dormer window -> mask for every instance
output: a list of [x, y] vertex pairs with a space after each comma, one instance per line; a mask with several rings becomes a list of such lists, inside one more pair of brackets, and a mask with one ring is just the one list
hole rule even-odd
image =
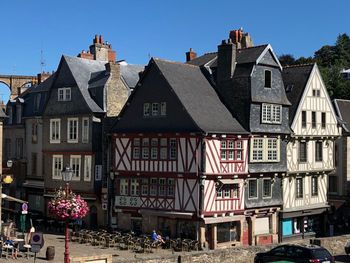
[[265, 83], [264, 87], [267, 88], [271, 88], [271, 74], [272, 74], [270, 70], [265, 70]]
[[59, 88], [58, 91], [58, 101], [70, 101], [71, 99], [71, 88]]

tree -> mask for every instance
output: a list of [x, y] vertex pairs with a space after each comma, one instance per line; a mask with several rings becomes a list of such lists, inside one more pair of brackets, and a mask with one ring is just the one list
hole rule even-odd
[[284, 54], [280, 56], [279, 55], [279, 60], [280, 62], [283, 67], [288, 66], [294, 65], [295, 63], [295, 57], [294, 59], [293, 55], [289, 54]]

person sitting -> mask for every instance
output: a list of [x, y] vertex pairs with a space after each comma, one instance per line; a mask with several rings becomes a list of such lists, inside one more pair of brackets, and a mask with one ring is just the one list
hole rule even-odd
[[151, 238], [153, 242], [156, 242], [157, 240], [157, 236], [158, 236], [155, 230], [154, 229], [151, 235]]
[[162, 244], [165, 244], [165, 242], [160, 234], [158, 234], [157, 237], [157, 241]]
[[8, 238], [7, 239], [4, 243], [6, 246], [12, 247], [12, 257], [13, 259], [17, 259], [18, 251], [18, 243], [17, 243], [12, 240]]

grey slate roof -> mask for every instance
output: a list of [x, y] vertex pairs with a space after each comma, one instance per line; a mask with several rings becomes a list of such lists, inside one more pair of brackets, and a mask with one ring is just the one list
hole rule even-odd
[[139, 73], [143, 71], [144, 70], [144, 66], [142, 65], [134, 65], [130, 64], [124, 65], [126, 64], [120, 64], [120, 70], [122, 79], [123, 79], [129, 88], [133, 89], [136, 85], [139, 79]]
[[283, 81], [285, 86], [286, 94], [288, 99], [292, 104], [289, 111], [289, 117], [290, 123], [292, 123], [299, 104], [301, 98], [312, 70], [315, 64], [309, 64], [307, 65], [301, 65], [285, 67], [282, 72]]
[[200, 129], [205, 132], [214, 133], [247, 133], [237, 120], [231, 114], [221, 101], [218, 95], [201, 71], [199, 67], [191, 65], [166, 61], [158, 59], [154, 59], [155, 63], [183, 105], [186, 110]]
[[342, 126], [345, 132], [350, 133], [350, 100], [338, 99], [336, 99], [332, 102], [334, 103], [336, 113], [342, 124]]
[[[264, 44], [266, 45], [263, 45], [252, 47], [237, 50], [237, 55], [236, 59], [238, 64], [255, 63], [256, 61], [267, 47], [268, 45], [269, 44]], [[213, 52], [211, 53], [207, 53], [194, 59], [186, 63], [189, 64], [199, 66], [203, 66], [210, 62], [210, 67], [216, 67], [217, 65], [217, 52]]]

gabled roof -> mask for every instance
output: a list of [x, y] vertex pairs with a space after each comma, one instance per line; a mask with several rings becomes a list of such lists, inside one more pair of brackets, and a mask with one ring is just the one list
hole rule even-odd
[[289, 110], [289, 117], [290, 123], [292, 123], [297, 110], [298, 106], [303, 94], [315, 64], [306, 64], [308, 65], [303, 65], [289, 66], [284, 68], [282, 74], [284, 84], [286, 93], [288, 99], [292, 104]]
[[[257, 46], [247, 48], [239, 49], [238, 48], [236, 56], [237, 64], [257, 63], [259, 62], [259, 58], [270, 49], [272, 50], [271, 46], [267, 44], [263, 45]], [[186, 63], [189, 64], [199, 66], [204, 66], [210, 63], [210, 67], [216, 67], [217, 65], [217, 52], [213, 52], [211, 53], [207, 53], [192, 60]]]
[[232, 115], [221, 101], [218, 95], [206, 78], [199, 67], [191, 65], [166, 61], [159, 59], [153, 59], [158, 68], [161, 72], [171, 88], [174, 92], [186, 110], [193, 120], [202, 131], [210, 133], [247, 133], [237, 120]]
[[335, 109], [337, 116], [340, 120], [340, 121], [345, 132], [349, 133], [350, 131], [350, 100], [339, 99], [335, 99], [334, 102]]
[[132, 89], [135, 87], [139, 79], [139, 73], [143, 71], [145, 66], [141, 65], [125, 64], [121, 63], [120, 66], [121, 77], [129, 88]]

